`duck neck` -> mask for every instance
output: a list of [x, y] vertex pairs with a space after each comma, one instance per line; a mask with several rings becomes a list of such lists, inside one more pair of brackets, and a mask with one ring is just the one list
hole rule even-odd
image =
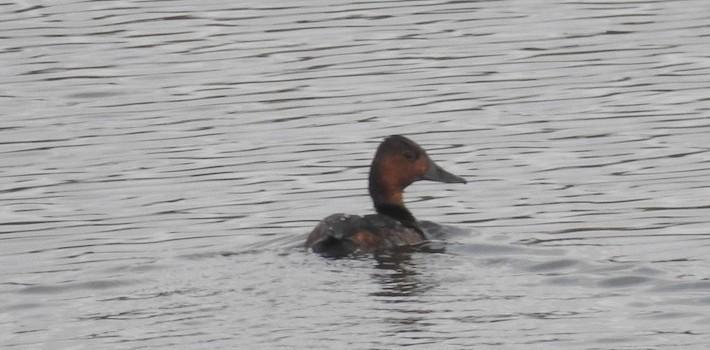
[[375, 208], [378, 214], [384, 215], [394, 219], [400, 222], [405, 226], [416, 230], [421, 231], [416, 220], [409, 210], [405, 207], [400, 205], [384, 203], [376, 203]]
[[378, 214], [384, 215], [394, 219], [400, 222], [405, 226], [413, 229], [421, 233], [423, 233], [413, 215], [405, 206], [402, 199], [402, 190], [391, 190], [380, 184], [376, 181], [376, 177], [370, 174], [369, 185], [369, 192], [374, 204], [375, 209]]

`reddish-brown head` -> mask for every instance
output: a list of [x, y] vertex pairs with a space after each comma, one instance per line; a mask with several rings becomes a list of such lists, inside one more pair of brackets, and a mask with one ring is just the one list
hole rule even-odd
[[388, 137], [379, 145], [370, 169], [369, 188], [370, 194], [376, 205], [383, 204], [403, 205], [402, 196], [403, 190], [414, 181], [427, 180], [451, 183], [467, 183], [464, 179], [448, 172], [436, 165], [422, 148], [414, 142], [400, 135], [393, 135]]

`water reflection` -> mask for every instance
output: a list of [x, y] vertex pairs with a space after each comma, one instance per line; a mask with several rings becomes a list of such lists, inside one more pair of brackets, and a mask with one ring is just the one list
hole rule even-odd
[[379, 310], [386, 311], [383, 315], [381, 322], [385, 325], [389, 325], [387, 332], [400, 335], [412, 333], [420, 333], [426, 331], [429, 323], [428, 319], [433, 311], [426, 301], [428, 299], [426, 295], [437, 287], [438, 283], [435, 277], [429, 275], [426, 271], [427, 267], [413, 258], [412, 254], [423, 254], [412, 252], [393, 252], [385, 254], [378, 254], [374, 257], [376, 262], [371, 275], [379, 289], [369, 294], [377, 304], [371, 306]]
[[387, 303], [392, 303], [403, 302], [412, 299], [402, 298], [420, 295], [425, 293], [436, 286], [437, 284], [432, 281], [427, 279], [423, 279], [422, 274], [419, 270], [427, 267], [419, 266], [412, 261], [412, 252], [391, 252], [389, 253], [379, 253], [374, 256], [376, 263], [372, 277], [380, 287], [379, 291], [371, 293], [369, 295], [386, 298], [377, 299]]

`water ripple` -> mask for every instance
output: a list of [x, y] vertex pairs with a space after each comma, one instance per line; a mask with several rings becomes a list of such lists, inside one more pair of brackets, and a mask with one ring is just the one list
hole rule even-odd
[[[707, 323], [708, 178], [708, 49], [710, 6], [702, 0], [610, 2], [568, 1], [533, 2], [432, 0], [373, 2], [317, 1], [270, 2], [209, 0], [198, 5], [182, 1], [11, 3], [1, 4], [0, 139], [0, 293], [8, 296], [0, 322], [2, 349], [99, 347], [122, 348], [297, 348], [518, 348], [534, 346], [569, 348], [704, 348], [710, 338], [702, 325]], [[317, 221], [332, 212], [369, 213], [366, 171], [380, 138], [394, 133], [412, 136], [441, 165], [471, 181], [464, 187], [419, 182], [408, 189], [406, 202], [417, 217], [433, 221], [425, 225], [444, 250], [330, 261], [306, 253], [300, 243]]]

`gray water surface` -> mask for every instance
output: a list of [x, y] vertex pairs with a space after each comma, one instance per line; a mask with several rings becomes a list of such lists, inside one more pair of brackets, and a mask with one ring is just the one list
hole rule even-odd
[[[278, 1], [148, 1], [8, 2], [0, 4], [0, 332], [1, 349], [707, 349], [710, 339], [710, 2], [704, 1]], [[442, 167], [469, 180], [469, 185], [418, 182], [408, 189], [406, 201], [416, 217], [455, 227], [444, 252], [330, 260], [306, 252], [300, 245], [317, 221], [334, 212], [371, 213], [366, 182], [369, 162], [380, 139], [391, 134], [404, 134], [421, 144]]]

